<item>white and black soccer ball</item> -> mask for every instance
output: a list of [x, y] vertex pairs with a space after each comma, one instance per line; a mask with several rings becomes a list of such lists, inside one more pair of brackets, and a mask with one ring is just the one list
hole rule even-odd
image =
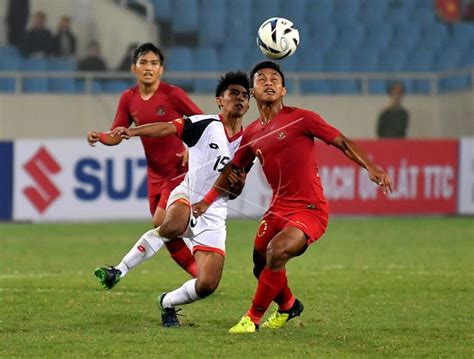
[[291, 21], [281, 17], [273, 17], [263, 22], [258, 31], [257, 36], [257, 44], [261, 52], [266, 56], [272, 59], [282, 59], [292, 55], [296, 50], [299, 44], [299, 32]]

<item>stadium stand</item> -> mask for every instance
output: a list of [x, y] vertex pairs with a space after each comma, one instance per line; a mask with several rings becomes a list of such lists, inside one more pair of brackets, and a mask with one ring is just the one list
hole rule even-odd
[[[289, 72], [354, 73], [399, 73], [403, 72], [428, 73], [470, 68], [474, 66], [474, 23], [456, 23], [449, 26], [437, 20], [432, 0], [292, 0], [247, 0], [231, 1], [209, 0], [150, 0], [154, 7], [154, 16], [157, 23], [168, 30], [162, 31], [164, 48], [167, 56], [166, 65], [167, 72], [221, 72], [233, 69], [247, 69], [252, 63], [264, 59], [255, 46], [255, 35], [260, 24], [266, 19], [273, 16], [282, 16], [290, 19], [300, 28], [301, 46], [292, 58], [282, 61], [285, 71]], [[71, 61], [49, 60], [23, 61], [16, 49], [9, 47], [0, 47], [0, 71], [42, 71], [46, 70], [65, 71], [75, 71], [75, 66]], [[300, 88], [303, 93], [357, 93], [361, 91], [360, 80], [349, 80], [315, 79], [302, 81]], [[50, 79], [30, 78], [23, 81], [24, 90], [30, 92], [79, 92], [84, 90], [84, 83], [71, 79]], [[440, 79], [438, 85], [441, 91], [453, 91], [472, 86], [470, 73]], [[179, 78], [172, 81], [192, 91], [212, 92], [215, 82], [207, 79], [191, 79]], [[429, 80], [414, 79], [405, 81], [407, 93], [426, 93], [432, 90]], [[94, 91], [118, 92], [128, 81], [117, 81], [95, 82]], [[388, 81], [380, 79], [370, 79], [369, 91], [373, 93], [384, 93]], [[0, 92], [10, 92], [15, 90], [15, 78], [1, 77], [0, 82]], [[213, 15], [207, 21], [200, 21], [200, 13]], [[291, 80], [288, 85], [291, 93], [294, 84]]]

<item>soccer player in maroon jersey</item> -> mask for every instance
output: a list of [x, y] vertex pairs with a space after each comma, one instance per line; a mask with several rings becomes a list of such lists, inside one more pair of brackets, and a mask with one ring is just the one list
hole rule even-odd
[[[134, 52], [131, 70], [136, 77], [138, 84], [124, 92], [121, 96], [114, 121], [111, 130], [120, 127], [127, 127], [159, 122], [168, 122], [183, 117], [202, 113], [198, 106], [194, 103], [181, 88], [166, 83], [160, 80], [164, 70], [163, 63], [164, 57], [161, 51], [151, 43], [143, 43]], [[170, 192], [182, 181], [187, 170], [186, 157], [186, 149], [180, 139], [175, 136], [167, 136], [162, 138], [141, 137], [147, 162], [148, 198], [154, 226], [158, 227], [164, 219], [166, 205]], [[116, 267], [99, 267], [95, 269], [95, 274], [106, 289], [110, 289], [134, 267], [144, 260], [144, 254], [139, 246], [134, 246]], [[172, 257], [180, 266], [195, 278], [197, 274], [196, 264], [189, 249], [181, 238], [167, 243], [167, 247]], [[93, 145], [98, 141], [108, 145], [117, 145], [122, 139], [118, 136], [112, 137], [109, 133], [89, 131], [87, 138], [89, 143]]]
[[228, 176], [231, 171], [240, 171], [257, 156], [273, 193], [271, 204], [261, 221], [254, 243], [254, 273], [258, 280], [258, 285], [249, 310], [236, 325], [228, 331], [232, 333], [252, 333], [258, 330], [261, 319], [273, 300], [278, 304], [278, 310], [265, 321], [262, 326], [268, 328], [282, 328], [288, 320], [300, 315], [303, 310], [303, 305], [292, 293], [288, 285], [285, 266], [289, 260], [304, 253], [310, 244], [319, 239], [325, 231], [328, 221], [328, 205], [324, 196], [315, 159], [314, 139], [318, 138], [339, 149], [350, 159], [367, 170], [370, 179], [382, 187], [385, 193], [392, 192], [391, 178], [370, 161], [366, 154], [352, 141], [347, 138], [338, 130], [330, 125], [319, 115], [313, 112], [298, 108], [285, 106], [282, 101], [286, 93], [284, 76], [277, 63], [266, 61], [258, 64], [251, 70], [250, 77], [252, 86], [251, 93], [256, 100], [260, 117], [245, 129], [240, 146], [231, 162], [224, 170], [213, 187], [203, 200], [193, 205], [194, 216], [200, 216], [216, 198], [220, 196], [229, 185]]

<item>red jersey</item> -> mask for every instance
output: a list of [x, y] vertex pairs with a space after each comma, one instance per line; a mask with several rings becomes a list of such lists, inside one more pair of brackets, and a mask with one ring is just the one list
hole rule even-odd
[[[198, 108], [181, 88], [160, 81], [158, 89], [149, 100], [143, 100], [139, 92], [138, 86], [133, 87], [124, 92], [121, 96], [112, 129], [120, 126], [128, 127], [133, 123], [139, 125], [160, 122], [168, 122], [184, 116], [199, 114], [203, 112]], [[141, 138], [148, 166], [148, 176], [151, 181], [155, 183], [160, 182], [179, 175], [186, 171], [181, 164], [182, 159], [176, 155], [184, 151], [184, 146], [181, 140], [175, 135], [170, 135], [160, 138], [142, 136]]]
[[341, 133], [329, 124], [319, 115], [307, 110], [284, 106], [280, 112], [268, 123], [264, 124], [258, 119], [250, 124], [244, 131], [240, 146], [232, 161], [237, 168], [242, 168], [251, 163], [255, 157], [258, 157], [267, 180], [272, 188], [273, 194], [271, 206], [290, 208], [321, 208], [327, 205], [320, 180], [317, 165], [315, 161], [315, 150], [314, 139], [318, 138], [329, 144]]

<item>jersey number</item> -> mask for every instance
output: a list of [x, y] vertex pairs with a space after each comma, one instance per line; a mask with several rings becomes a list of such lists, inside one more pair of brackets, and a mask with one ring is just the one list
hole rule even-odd
[[213, 170], [216, 170], [221, 173], [227, 163], [229, 162], [230, 158], [231, 157], [223, 156], [218, 156], [215, 163], [213, 167]]

